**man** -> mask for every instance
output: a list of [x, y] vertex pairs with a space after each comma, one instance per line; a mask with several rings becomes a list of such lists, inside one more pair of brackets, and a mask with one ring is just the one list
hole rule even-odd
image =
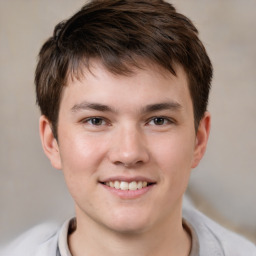
[[40, 52], [35, 78], [37, 101], [42, 113], [40, 120], [40, 133], [43, 149], [54, 167], [62, 170], [69, 190], [74, 200], [76, 213], [75, 218], [66, 222], [61, 228], [42, 225], [33, 229], [12, 244], [2, 255], [59, 255], [63, 256], [114, 255], [156, 256], [161, 255], [189, 256], [202, 255], [256, 255], [255, 246], [236, 235], [224, 229], [193, 209], [182, 209], [182, 198], [187, 186], [191, 170], [198, 165], [205, 152], [210, 129], [210, 115], [207, 111], [208, 97], [212, 75], [212, 66], [204, 47], [199, 39], [197, 30], [188, 18], [178, 13], [172, 5], [160, 0], [94, 0], [86, 5], [70, 19], [57, 25], [53, 35], [43, 46]]

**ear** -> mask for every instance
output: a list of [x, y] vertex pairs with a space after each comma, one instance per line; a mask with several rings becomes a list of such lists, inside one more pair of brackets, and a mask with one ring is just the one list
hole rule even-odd
[[209, 112], [205, 112], [204, 116], [201, 120], [199, 124], [196, 136], [195, 147], [194, 152], [194, 156], [192, 164], [192, 168], [194, 168], [197, 166], [204, 155], [206, 150], [208, 140], [210, 131], [211, 121], [211, 117]]
[[53, 167], [57, 169], [61, 169], [62, 168], [60, 155], [58, 143], [53, 134], [51, 124], [49, 120], [43, 115], [42, 115], [39, 120], [39, 129], [42, 146], [44, 151], [46, 155], [49, 159]]

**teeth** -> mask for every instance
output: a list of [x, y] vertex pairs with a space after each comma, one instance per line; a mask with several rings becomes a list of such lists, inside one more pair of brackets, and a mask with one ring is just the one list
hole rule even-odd
[[138, 183], [134, 181], [130, 183], [129, 182], [128, 188], [129, 186], [129, 190], [136, 190], [138, 188], [137, 184]]
[[148, 183], [145, 181], [138, 181], [140, 182], [133, 181], [129, 183], [124, 181], [109, 181], [111, 182], [106, 182], [105, 185], [106, 185], [113, 188], [123, 190], [134, 190], [141, 189], [145, 187], [147, 187]]
[[129, 183], [122, 181], [120, 183], [120, 189], [123, 190], [128, 190], [129, 188]]
[[115, 181], [114, 184], [114, 188], [119, 189], [120, 187], [120, 182], [119, 181]]

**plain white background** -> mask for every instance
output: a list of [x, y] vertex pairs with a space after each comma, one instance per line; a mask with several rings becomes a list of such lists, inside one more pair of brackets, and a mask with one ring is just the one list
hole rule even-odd
[[[188, 196], [197, 207], [213, 218], [230, 228], [248, 237], [256, 243], [256, 136], [256, 74], [255, 70], [256, 64], [256, 18], [255, 14], [256, 4], [255, 0], [215, 0], [172, 0], [178, 10], [191, 18], [198, 28], [202, 39], [212, 60], [215, 69], [209, 109], [212, 114], [212, 130], [207, 153], [200, 166], [192, 172], [191, 180], [188, 190]], [[52, 33], [54, 26], [60, 21], [70, 16], [82, 6], [85, 1], [79, 0], [12, 0], [8, 1], [0, 0], [0, 185], [0, 246], [30, 227], [40, 222], [51, 220], [61, 222], [74, 214], [72, 201], [66, 189], [61, 171], [54, 170], [50, 165], [41, 148], [38, 132], [38, 124], [39, 112], [35, 104], [33, 78], [37, 54], [42, 44]]]

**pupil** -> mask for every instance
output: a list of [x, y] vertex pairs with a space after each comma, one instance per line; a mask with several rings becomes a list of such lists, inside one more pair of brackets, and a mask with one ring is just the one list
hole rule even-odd
[[155, 122], [156, 125], [160, 125], [164, 124], [164, 118], [155, 118], [154, 122]]
[[98, 118], [93, 118], [92, 121], [93, 124], [96, 125], [101, 125], [102, 124], [102, 120]]

